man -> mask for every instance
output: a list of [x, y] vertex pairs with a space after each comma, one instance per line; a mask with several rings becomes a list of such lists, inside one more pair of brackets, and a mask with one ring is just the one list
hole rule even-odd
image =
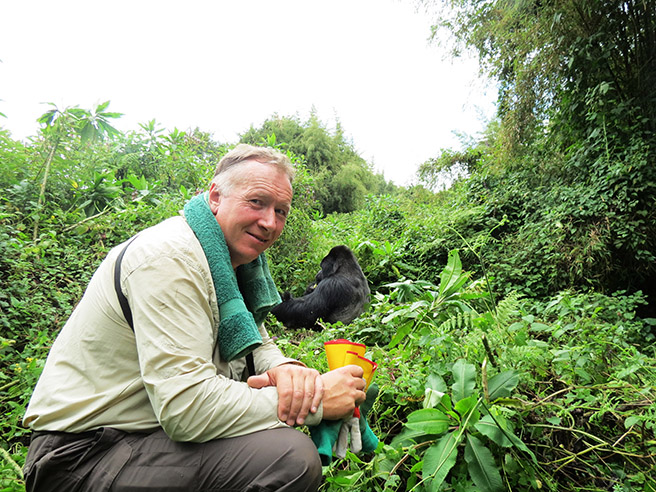
[[316, 490], [322, 478], [318, 452], [309, 438], [291, 426], [345, 418], [365, 399], [362, 369], [352, 365], [323, 375], [281, 354], [262, 326], [265, 315], [279, 301], [263, 253], [280, 235], [291, 207], [293, 168], [285, 156], [269, 149], [239, 145], [220, 161], [208, 193], [189, 200], [182, 214], [145, 230], [110, 252], [96, 271], [84, 295], [54, 343], [23, 420], [34, 431], [25, 467], [26, 491], [71, 491]]

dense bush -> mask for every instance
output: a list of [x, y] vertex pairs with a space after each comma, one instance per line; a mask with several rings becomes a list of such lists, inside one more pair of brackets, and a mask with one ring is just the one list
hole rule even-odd
[[656, 291], [656, 218], [653, 205], [656, 200], [656, 132], [656, 97], [651, 89], [656, 79], [656, 58], [650, 55], [656, 47], [654, 5], [650, 2], [596, 0], [583, 4], [562, 0], [547, 2], [521, 2], [452, 0], [441, 3], [433, 35], [438, 39], [439, 27], [446, 27], [454, 36], [456, 51], [465, 47], [477, 51], [483, 70], [496, 79], [499, 87], [498, 118], [481, 141], [457, 152], [447, 150], [421, 166], [422, 177], [427, 184], [434, 184], [443, 171], [465, 170], [468, 202], [485, 206], [485, 217], [494, 220], [508, 219], [493, 235], [497, 241], [488, 248], [487, 257], [496, 288], [506, 292], [517, 288], [530, 295], [552, 295], [565, 288], [594, 289], [610, 293], [617, 290], [642, 291], [653, 301]]
[[372, 414], [372, 426], [383, 442], [370, 458], [349, 454], [346, 460], [334, 462], [325, 471], [324, 490], [438, 490], [499, 490], [652, 490], [654, 486], [654, 431], [656, 427], [653, 384], [656, 380], [656, 355], [647, 337], [653, 321], [636, 318], [635, 308], [644, 302], [644, 296], [563, 293], [540, 302], [511, 295], [492, 304], [478, 282], [458, 268], [454, 253], [437, 286], [425, 281], [396, 282], [387, 294], [377, 293], [368, 313], [350, 326], [327, 326], [323, 333], [311, 337], [278, 331], [283, 348], [306, 362], [325, 369], [322, 342], [336, 338], [346, 338], [367, 344], [367, 356], [380, 365], [375, 379], [381, 390]]

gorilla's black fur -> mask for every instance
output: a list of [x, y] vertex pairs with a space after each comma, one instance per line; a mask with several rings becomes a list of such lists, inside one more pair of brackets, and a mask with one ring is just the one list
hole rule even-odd
[[365, 304], [369, 302], [370, 294], [368, 283], [352, 251], [347, 246], [341, 245], [333, 248], [321, 262], [321, 269], [315, 278], [315, 282], [309, 285], [302, 297], [293, 298], [288, 294], [283, 295], [283, 302], [273, 309], [272, 313], [288, 328], [309, 328], [317, 330], [321, 329], [316, 323], [319, 318], [329, 323], [340, 321], [346, 324], [350, 322], [363, 312]]

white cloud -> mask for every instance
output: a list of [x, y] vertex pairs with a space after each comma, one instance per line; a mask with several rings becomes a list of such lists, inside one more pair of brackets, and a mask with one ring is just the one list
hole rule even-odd
[[88, 108], [101, 101], [112, 100], [110, 110], [126, 113], [117, 124], [122, 130], [132, 129], [153, 118], [168, 128], [201, 128], [222, 141], [232, 142], [252, 124], [257, 126], [274, 113], [306, 117], [313, 105], [322, 121], [332, 125], [335, 115], [362, 155], [398, 184], [410, 182], [418, 165], [444, 148], [458, 146], [454, 131], [474, 134], [482, 129], [481, 114], [492, 116], [494, 95], [477, 76], [477, 62], [470, 60], [443, 61], [438, 48], [427, 43], [431, 18], [416, 12], [412, 3], [389, 0], [303, 0], [181, 1], [123, 0], [104, 2], [89, 0], [26, 0], [2, 3], [0, 11], [0, 109], [8, 118], [0, 123], [20, 139], [37, 132], [36, 118], [48, 109], [38, 103], [53, 102], [61, 106], [77, 105]]

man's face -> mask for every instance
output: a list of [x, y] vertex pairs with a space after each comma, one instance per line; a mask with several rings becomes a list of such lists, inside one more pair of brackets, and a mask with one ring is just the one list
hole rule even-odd
[[209, 199], [210, 207], [225, 237], [233, 268], [253, 261], [272, 244], [282, 233], [291, 205], [293, 193], [289, 179], [286, 174], [273, 165], [261, 163], [250, 159], [239, 166], [239, 183], [234, 186], [227, 197], [220, 194], [213, 183], [210, 188]]

